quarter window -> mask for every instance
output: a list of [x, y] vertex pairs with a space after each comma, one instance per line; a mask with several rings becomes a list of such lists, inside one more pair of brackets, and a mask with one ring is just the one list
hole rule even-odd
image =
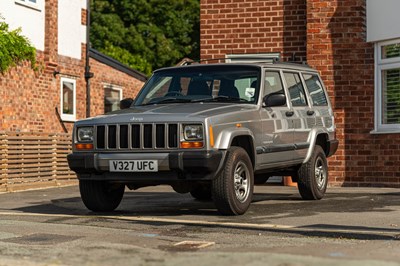
[[306, 85], [306, 86], [311, 97], [312, 102], [314, 106], [325, 106], [329, 103], [327, 103], [327, 99], [321, 82], [318, 76], [319, 75], [311, 74], [303, 74], [303, 77], [305, 81]]
[[376, 121], [375, 126], [377, 131], [391, 131], [400, 132], [400, 40], [393, 41], [380, 43], [376, 44], [376, 73], [377, 79], [375, 87], [376, 102], [375, 104], [376, 108], [375, 117]]
[[61, 93], [61, 119], [65, 121], [75, 121], [76, 119], [76, 81], [72, 79], [65, 78], [61, 78], [61, 89], [60, 87]]
[[300, 75], [296, 73], [284, 73], [284, 75], [288, 89], [290, 98], [293, 107], [294, 106], [306, 106], [307, 104], [305, 92], [303, 86], [301, 82]]
[[112, 86], [106, 86], [105, 88], [104, 101], [104, 112], [107, 113], [113, 111], [119, 110], [120, 109], [120, 105], [119, 104], [122, 99], [122, 89], [120, 88], [116, 88]]

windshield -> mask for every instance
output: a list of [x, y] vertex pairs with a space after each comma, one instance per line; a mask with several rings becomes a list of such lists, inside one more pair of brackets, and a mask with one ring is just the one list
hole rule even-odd
[[135, 101], [135, 105], [166, 104], [180, 102], [184, 103], [195, 102], [221, 102], [244, 103], [256, 103], [259, 92], [259, 68], [248, 66], [230, 66], [226, 65], [212, 66], [206, 66], [202, 66], [179, 68], [173, 68], [159, 71], [154, 74], [142, 90]]

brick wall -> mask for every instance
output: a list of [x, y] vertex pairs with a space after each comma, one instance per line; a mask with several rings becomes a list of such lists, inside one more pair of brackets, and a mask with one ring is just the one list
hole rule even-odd
[[112, 68], [107, 65], [97, 61], [97, 60], [91, 58], [90, 60], [91, 70], [94, 74], [94, 76], [91, 80], [91, 116], [99, 115], [104, 113], [104, 98], [105, 86], [111, 85], [123, 89], [123, 98], [135, 98], [139, 90], [143, 86], [144, 82], [137, 79], [127, 74]]
[[244, 0], [240, 1], [228, 0], [203, 0], [201, 4], [201, 58], [223, 58], [226, 54], [243, 53], [282, 52], [284, 59], [290, 58], [293, 51], [300, 57], [305, 57], [310, 65], [319, 70], [328, 89], [334, 109], [337, 126], [337, 136], [340, 141], [339, 151], [329, 160], [330, 168], [330, 185], [359, 186], [381, 186], [400, 187], [400, 156], [398, 152], [400, 145], [400, 134], [392, 134], [374, 135], [369, 133], [374, 129], [374, 53], [373, 44], [366, 42], [366, 0], [290, 0], [270, 1]]
[[220, 58], [224, 58], [226, 54], [270, 53], [275, 52], [282, 53], [283, 58], [291, 58], [293, 53], [296, 53], [297, 60], [305, 59], [306, 49], [306, 0], [273, 0], [269, 1], [261, 0], [237, 1], [227, 0], [202, 0], [201, 5], [201, 59]]
[[[25, 63], [12, 69], [0, 77], [0, 131], [42, 132], [47, 133], [60, 133], [64, 132], [62, 124], [67, 128], [68, 132], [72, 132], [73, 122], [60, 122], [55, 108], [60, 112], [60, 99], [61, 93], [60, 82], [62, 77], [70, 78], [76, 80], [76, 119], [86, 118], [86, 82], [84, 77], [86, 52], [86, 45], [82, 44], [81, 60], [58, 55], [58, 28], [57, 19], [58, 0], [46, 0], [45, 5], [46, 10], [45, 21], [45, 51], [37, 51], [39, 71], [35, 72]], [[124, 97], [134, 97], [143, 84], [143, 82], [120, 71], [91, 59], [91, 72], [95, 73], [91, 83], [91, 115], [104, 114], [104, 84], [112, 84], [122, 87]], [[81, 10], [81, 23], [86, 24], [86, 10]], [[55, 70], [59, 74], [54, 74]]]
[[366, 43], [366, 0], [338, 0], [334, 1], [308, 0], [307, 11], [307, 59], [309, 64], [318, 69], [321, 73], [334, 105], [340, 145], [338, 152], [330, 161], [331, 173], [331, 184], [337, 185], [360, 186], [383, 186], [400, 187], [400, 166], [397, 162], [400, 158], [398, 154], [400, 135], [396, 134], [375, 135], [369, 134], [374, 128], [374, 47], [372, 43]]

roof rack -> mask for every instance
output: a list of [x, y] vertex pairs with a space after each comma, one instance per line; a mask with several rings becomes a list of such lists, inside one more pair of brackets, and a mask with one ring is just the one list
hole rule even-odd
[[[267, 61], [257, 61], [253, 63], [265, 63], [272, 64], [278, 63], [289, 64], [301, 64], [307, 66], [309, 66], [308, 65], [307, 61], [295, 61], [295, 57], [294, 59], [293, 57], [291, 61], [281, 61], [281, 59], [276, 57], [263, 57], [263, 58], [251, 56], [249, 57], [240, 57], [240, 59], [247, 60], [257, 60], [264, 59]], [[216, 62], [225, 61], [230, 58], [209, 58], [211, 59], [194, 60], [186, 62], [185, 63], [184, 65], [187, 65], [198, 64], [203, 62], [218, 61]], [[247, 62], [242, 62], [245, 63]]]

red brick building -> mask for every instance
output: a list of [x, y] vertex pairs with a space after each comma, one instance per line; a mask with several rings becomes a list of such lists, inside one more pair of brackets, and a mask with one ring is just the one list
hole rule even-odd
[[118, 108], [119, 99], [134, 97], [147, 79], [144, 75], [92, 49], [87, 54], [87, 0], [13, 0], [11, 1], [0, 1], [0, 14], [12, 29], [21, 28], [22, 34], [28, 38], [37, 50], [38, 71], [33, 71], [27, 63], [13, 68], [3, 75], [0, 74], [0, 192], [76, 183], [75, 174], [69, 170], [66, 157], [71, 148], [71, 132], [75, 120], [104, 113]]
[[400, 8], [400, 2], [393, 0], [382, 1], [364, 0], [201, 0], [201, 59], [224, 58], [228, 61], [240, 61], [243, 55], [258, 58], [273, 56], [286, 60], [306, 61], [311, 66], [319, 70], [330, 95], [334, 108], [337, 126], [337, 137], [340, 141], [339, 151], [330, 160], [330, 185], [361, 186], [381, 186], [400, 187], [400, 60], [400, 19], [397, 12]]
[[[88, 111], [86, 106], [90, 106], [90, 116], [97, 115], [116, 108], [120, 99], [135, 96], [138, 91], [146, 80], [144, 75], [94, 50], [90, 51], [89, 67], [93, 76], [90, 80], [90, 98], [87, 97], [87, 82], [85, 78], [86, 56], [86, 0], [80, 0], [66, 1], [62, 0], [16, 0], [0, 2], [0, 11], [6, 22], [13, 28], [21, 27], [23, 35], [27, 36], [37, 49], [39, 69], [36, 73], [27, 65], [18, 66], [0, 77], [0, 131], [38, 132], [55, 133], [65, 131], [63, 125], [70, 133], [74, 121], [87, 117]], [[32, 28], [31, 23], [37, 25]]]

